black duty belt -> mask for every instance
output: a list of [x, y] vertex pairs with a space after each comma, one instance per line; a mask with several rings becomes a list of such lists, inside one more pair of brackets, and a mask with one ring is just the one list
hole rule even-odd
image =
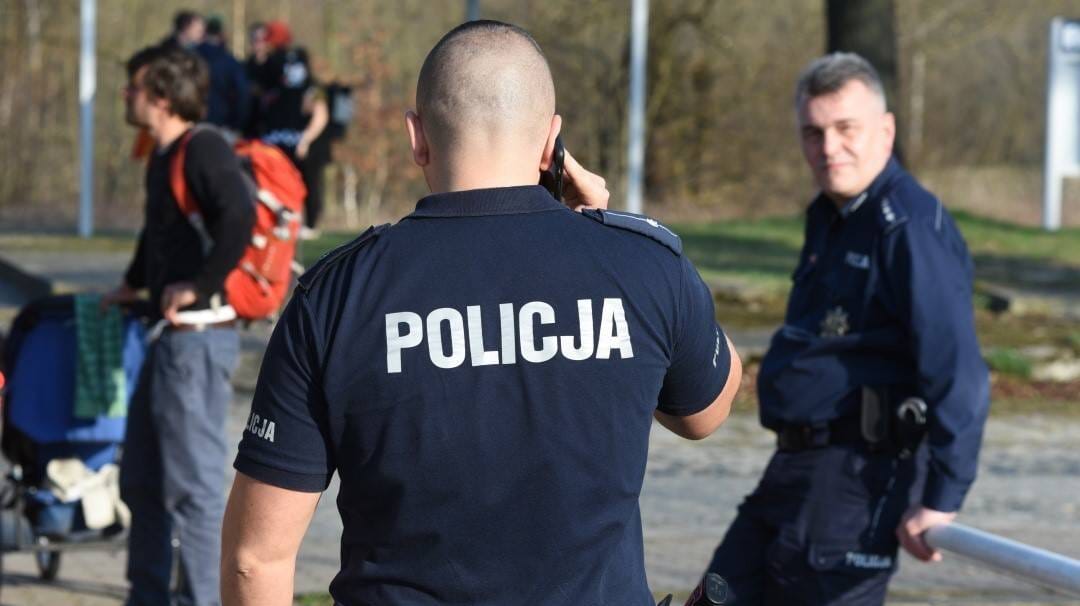
[[779, 450], [792, 452], [824, 447], [836, 444], [857, 444], [866, 442], [861, 433], [859, 418], [856, 414], [827, 422], [811, 424], [785, 424], [777, 430], [777, 444]]

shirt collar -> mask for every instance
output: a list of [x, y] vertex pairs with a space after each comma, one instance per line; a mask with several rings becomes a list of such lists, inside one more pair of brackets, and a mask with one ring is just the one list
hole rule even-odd
[[903, 173], [903, 169], [898, 161], [891, 156], [884, 168], [874, 180], [865, 192], [870, 200], [879, 200], [891, 185], [895, 179]]
[[456, 217], [518, 214], [570, 209], [553, 198], [547, 190], [538, 185], [520, 186], [470, 190], [432, 194], [420, 199], [410, 217]]
[[841, 208], [837, 209], [834, 203], [823, 194], [820, 194], [815, 202], [818, 207], [825, 206], [841, 219], [847, 219], [865, 205], [865, 201], [878, 199], [887, 189], [891, 183], [903, 170], [899, 163], [894, 157], [890, 157], [884, 168], [864, 191], [846, 202]]

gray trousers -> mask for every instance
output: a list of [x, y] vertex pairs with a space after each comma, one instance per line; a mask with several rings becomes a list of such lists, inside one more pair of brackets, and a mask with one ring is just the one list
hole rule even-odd
[[[127, 602], [129, 606], [180, 604], [211, 605], [220, 603], [219, 590], [220, 537], [224, 505], [224, 488], [227, 451], [225, 433], [226, 412], [233, 396], [230, 380], [238, 360], [239, 340], [235, 329], [210, 329], [203, 331], [166, 331], [150, 348], [130, 407], [121, 465], [121, 496], [133, 513], [129, 538], [127, 576], [132, 586]], [[170, 597], [170, 581], [174, 564], [172, 538], [179, 539], [179, 593]]]

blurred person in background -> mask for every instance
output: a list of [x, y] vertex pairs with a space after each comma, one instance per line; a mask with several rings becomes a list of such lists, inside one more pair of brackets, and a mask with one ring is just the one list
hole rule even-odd
[[196, 47], [196, 51], [206, 62], [210, 76], [210, 84], [206, 117], [205, 121], [226, 129], [235, 134], [241, 134], [246, 124], [251, 102], [247, 78], [244, 68], [226, 46], [224, 36], [224, 25], [220, 16], [210, 16], [206, 21], [206, 31], [203, 42]]
[[262, 66], [269, 56], [271, 49], [270, 45], [267, 39], [267, 30], [266, 23], [262, 22], [254, 22], [248, 26], [248, 58], [244, 68], [248, 71], [249, 78], [255, 79], [258, 72], [258, 68]]
[[247, 114], [247, 121], [243, 130], [244, 138], [256, 138], [263, 131], [262, 116], [262, 96], [265, 77], [262, 72], [270, 53], [270, 46], [267, 40], [266, 24], [261, 22], [255, 22], [248, 27], [248, 41], [247, 58], [243, 64], [249, 87], [249, 110]]
[[[188, 10], [182, 10], [175, 13], [171, 32], [158, 44], [163, 48], [170, 48], [193, 49], [201, 43], [205, 35], [205, 22], [202, 16], [195, 12]], [[148, 160], [155, 146], [155, 142], [145, 127], [140, 127], [136, 131], [131, 151], [131, 159], [144, 164]]]
[[[317, 93], [310, 107], [311, 113], [308, 114], [309, 126], [314, 123], [323, 125], [318, 135], [310, 145], [305, 156], [300, 161], [300, 167], [303, 180], [307, 190], [305, 201], [305, 223], [300, 236], [308, 240], [319, 236], [317, 226], [325, 206], [326, 189], [325, 184], [325, 175], [326, 169], [333, 159], [332, 143], [343, 139], [352, 118], [352, 102], [351, 89], [340, 84], [331, 75], [329, 84], [316, 82]], [[318, 70], [322, 73], [329, 73], [324, 63]]]
[[161, 42], [161, 46], [168, 47], [177, 47], [187, 49], [193, 49], [202, 42], [206, 31], [206, 23], [203, 17], [197, 13], [189, 10], [180, 10], [173, 17], [173, 28], [170, 34]]
[[[921, 186], [892, 156], [895, 127], [878, 73], [865, 59], [852, 53], [833, 53], [811, 62], [797, 82], [795, 104], [803, 154], [820, 192], [807, 208], [804, 244], [793, 279], [784, 325], [775, 334], [760, 367], [758, 386], [761, 424], [777, 434], [777, 448], [757, 488], [742, 504], [707, 569], [724, 577], [734, 595], [726, 605], [879, 605], [885, 601], [887, 585], [897, 566], [898, 545], [921, 561], [939, 561], [942, 555], [928, 546], [923, 535], [928, 528], [953, 520], [974, 480], [989, 403], [989, 378], [975, 332], [973, 305], [973, 263], [960, 232], [939, 199]], [[709, 604], [696, 594], [687, 604]]]
[[303, 48], [294, 46], [291, 31], [283, 21], [270, 21], [265, 27], [265, 40], [270, 48], [266, 61], [258, 70], [260, 139], [281, 148], [301, 171], [309, 192], [305, 200], [305, 224], [300, 237], [307, 239], [317, 236], [316, 222], [321, 211], [323, 190], [321, 183], [321, 171], [326, 165], [321, 156], [309, 165], [305, 164], [312, 145], [325, 128], [329, 120], [329, 112], [324, 94], [313, 78], [307, 51]]

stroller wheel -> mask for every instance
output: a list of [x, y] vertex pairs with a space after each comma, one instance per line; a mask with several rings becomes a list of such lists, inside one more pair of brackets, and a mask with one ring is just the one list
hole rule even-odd
[[35, 559], [38, 567], [40, 579], [47, 581], [51, 581], [56, 579], [60, 567], [61, 559], [61, 553], [58, 551], [38, 551], [35, 555]]

